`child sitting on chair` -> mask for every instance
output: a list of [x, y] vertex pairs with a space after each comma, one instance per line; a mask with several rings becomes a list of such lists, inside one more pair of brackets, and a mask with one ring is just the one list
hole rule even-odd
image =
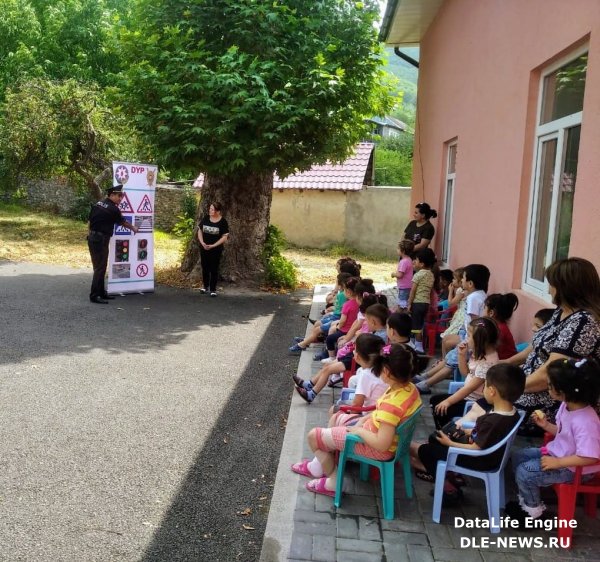
[[508, 322], [519, 305], [518, 297], [513, 293], [502, 294], [496, 293], [487, 296], [484, 305], [484, 316], [491, 318], [496, 322], [499, 331], [498, 348], [498, 355], [501, 361], [510, 357], [517, 353], [513, 336], [508, 325]]
[[582, 478], [584, 482], [594, 476], [600, 469], [600, 465], [590, 466], [600, 461], [600, 421], [594, 408], [600, 395], [600, 366], [593, 360], [558, 359], [549, 364], [547, 370], [549, 394], [555, 400], [562, 401], [556, 416], [556, 424], [549, 423], [542, 411], [537, 411], [532, 414], [532, 420], [538, 427], [554, 435], [554, 439], [544, 447], [519, 449], [513, 453], [512, 460], [516, 481], [519, 491], [518, 501], [509, 502], [506, 506], [505, 514], [517, 520], [523, 526], [527, 517], [534, 519], [541, 517], [545, 508], [540, 496], [540, 489], [554, 484], [572, 482], [575, 475], [574, 467], [583, 466]]
[[459, 330], [458, 335], [448, 334], [443, 337], [443, 348], [447, 351], [444, 361], [438, 364], [427, 373], [419, 377], [417, 387], [422, 394], [430, 394], [432, 386], [449, 376], [458, 365], [458, 356], [455, 347], [465, 338], [469, 323], [484, 314], [484, 305], [491, 271], [486, 266], [479, 264], [472, 264], [464, 268], [462, 287], [465, 298], [465, 324]]
[[[349, 404], [354, 407], [360, 408], [373, 406], [380, 397], [384, 394], [388, 387], [372, 369], [375, 359], [381, 354], [381, 350], [385, 344], [382, 339], [371, 334], [362, 334], [357, 338], [354, 353], [355, 362], [360, 366], [357, 370], [358, 384], [354, 398]], [[328, 427], [355, 425], [361, 416], [361, 412], [344, 413], [338, 411], [339, 405], [333, 405], [329, 412], [330, 416]], [[293, 472], [314, 478], [322, 477], [324, 475], [322, 467], [318, 459], [315, 457], [311, 460], [306, 459], [291, 466]]]
[[[349, 257], [342, 257], [336, 261], [336, 269], [338, 274], [343, 273], [349, 277], [360, 277], [361, 264]], [[325, 300], [326, 304], [324, 310], [322, 310], [322, 314], [326, 314], [331, 312], [340, 291], [343, 293], [343, 289], [338, 284], [327, 294]]]
[[[448, 447], [480, 450], [489, 448], [498, 443], [508, 435], [519, 421], [519, 415], [513, 405], [523, 392], [525, 385], [525, 375], [520, 368], [505, 364], [496, 364], [488, 370], [484, 388], [484, 396], [487, 402], [492, 405], [492, 411], [478, 418], [474, 430], [457, 431], [454, 427], [438, 430], [430, 436], [428, 444], [413, 442], [410, 447], [411, 463], [415, 470], [415, 474], [418, 478], [434, 483], [438, 461], [447, 459]], [[477, 470], [494, 470], [502, 460], [505, 451], [501, 448], [492, 454], [476, 457], [462, 457], [458, 465]], [[444, 488], [444, 500], [457, 501], [462, 495], [460, 487], [464, 482], [460, 476], [448, 473]]]
[[[333, 386], [343, 379], [342, 373], [351, 368], [353, 356], [354, 342], [349, 342], [338, 354], [337, 360], [330, 362], [326, 362], [324, 367], [314, 376], [309, 380], [304, 380], [294, 374], [292, 377], [297, 387], [296, 389], [303, 399], [310, 404], [330, 379], [329, 386]], [[377, 295], [365, 294], [365, 297], [359, 297], [361, 301], [360, 307], [364, 312], [362, 333], [370, 332], [379, 336], [384, 342], [386, 333], [385, 328], [385, 320], [388, 310], [384, 303], [388, 303], [385, 295]]]
[[458, 361], [461, 374], [466, 377], [464, 384], [461, 388], [452, 394], [437, 394], [431, 398], [430, 403], [436, 428], [440, 429], [453, 418], [463, 415], [466, 401], [485, 401], [482, 393], [488, 369], [499, 361], [497, 352], [498, 330], [496, 323], [491, 319], [482, 317], [472, 321], [469, 326], [467, 340], [458, 346]]
[[[488, 404], [478, 401], [472, 407], [463, 417], [456, 421], [456, 427], [461, 428], [466, 424], [468, 425], [474, 423], [476, 419], [490, 409]], [[555, 310], [550, 308], [544, 308], [535, 313], [532, 325], [532, 331], [534, 334], [549, 321]], [[511, 356], [510, 364], [521, 365], [526, 359], [532, 348], [529, 347], [515, 355]], [[494, 297], [491, 294], [489, 298]], [[499, 357], [502, 359], [499, 352]]]
[[350, 399], [345, 401], [339, 400], [336, 403], [329, 411], [330, 416], [339, 411], [340, 406], [345, 405], [361, 408], [367, 408], [375, 405], [376, 401], [387, 389], [388, 385], [382, 381], [378, 375], [373, 372], [372, 368], [375, 360], [385, 343], [383, 339], [375, 334], [364, 333], [359, 335], [356, 340], [353, 353], [355, 361], [358, 367], [354, 376], [355, 383], [353, 387], [355, 390], [354, 396]]
[[[362, 418], [352, 427], [341, 426], [328, 428], [314, 428], [308, 434], [308, 443], [322, 467], [324, 476], [308, 482], [305, 487], [312, 492], [333, 497], [335, 493], [337, 470], [334, 452], [343, 450], [347, 433], [353, 433], [361, 437], [364, 442], [355, 446], [355, 453], [378, 460], [388, 460], [393, 458], [397, 447], [397, 427], [417, 410], [421, 404], [420, 396], [414, 385], [410, 382], [416, 363], [415, 351], [405, 345], [385, 345], [380, 356], [376, 358], [372, 368], [390, 388], [385, 393], [377, 402], [376, 409], [370, 414]], [[313, 476], [310, 470], [307, 476]]]

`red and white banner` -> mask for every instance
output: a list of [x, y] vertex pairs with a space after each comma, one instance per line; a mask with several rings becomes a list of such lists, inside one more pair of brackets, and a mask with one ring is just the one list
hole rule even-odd
[[116, 225], [110, 244], [107, 292], [111, 294], [154, 291], [154, 207], [157, 173], [158, 169], [155, 165], [121, 162], [113, 162], [113, 185], [123, 184], [125, 194], [119, 206], [125, 219], [139, 228], [139, 232], [135, 234], [126, 228]]

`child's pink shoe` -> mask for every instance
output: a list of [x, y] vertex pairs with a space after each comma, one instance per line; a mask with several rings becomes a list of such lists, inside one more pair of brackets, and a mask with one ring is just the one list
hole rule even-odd
[[311, 478], [315, 478], [315, 475], [313, 475], [308, 467], [310, 460], [305, 458], [302, 462], [296, 463], [291, 466], [291, 470], [295, 473]]
[[314, 493], [323, 495], [331, 497], [335, 497], [335, 491], [326, 489], [325, 484], [327, 477], [321, 477], [323, 478], [315, 479], [310, 481], [305, 484], [306, 489]]

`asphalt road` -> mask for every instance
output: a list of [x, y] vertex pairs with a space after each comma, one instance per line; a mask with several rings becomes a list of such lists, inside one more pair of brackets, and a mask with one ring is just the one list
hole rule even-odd
[[124, 296], [103, 307], [88, 302], [91, 271], [0, 261], [0, 561], [47, 562], [135, 561], [139, 562], [246, 561], [258, 560], [291, 394], [290, 375], [296, 371], [297, 359], [286, 354], [291, 335], [304, 332], [309, 295], [236, 294], [233, 288], [214, 300], [194, 292], [158, 287], [154, 294]]

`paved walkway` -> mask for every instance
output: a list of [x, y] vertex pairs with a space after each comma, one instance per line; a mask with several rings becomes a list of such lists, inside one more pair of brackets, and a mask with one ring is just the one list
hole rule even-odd
[[291, 394], [288, 381], [297, 368], [297, 359], [285, 356], [283, 343], [290, 331], [302, 330], [311, 295], [300, 292], [293, 297], [228, 289], [215, 300], [191, 291], [158, 286], [155, 294], [121, 296], [105, 307], [88, 303], [91, 270], [0, 261], [0, 562], [246, 562], [258, 560]]
[[[578, 527], [575, 531], [574, 548], [570, 551], [528, 546], [527, 542], [536, 539], [545, 544], [556, 532], [504, 532], [494, 536], [484, 529], [455, 528], [455, 518], [473, 519], [487, 517], [485, 493], [482, 482], [474, 479], [464, 490], [465, 496], [461, 507], [443, 509], [441, 525], [431, 521], [433, 498], [429, 495], [433, 485], [413, 479], [415, 492], [413, 499], [407, 499], [401, 476], [397, 476], [395, 499], [395, 520], [382, 520], [382, 508], [378, 484], [360, 482], [355, 466], [347, 475], [341, 509], [335, 509], [331, 498], [315, 495], [305, 490], [304, 485], [307, 479], [291, 472], [290, 464], [310, 455], [305, 436], [308, 430], [315, 426], [326, 426], [328, 417], [327, 411], [333, 401], [333, 390], [327, 389], [309, 406], [294, 392], [261, 555], [261, 562], [306, 560], [352, 562], [412, 561], [417, 562], [440, 561], [483, 561], [487, 562], [553, 560], [600, 560], [600, 521], [586, 518], [578, 507]], [[312, 361], [313, 348], [301, 355], [298, 374], [305, 379], [309, 373], [316, 373], [320, 365]], [[424, 441], [433, 429], [432, 419], [426, 406], [414, 437]], [[314, 319], [322, 307], [326, 288], [317, 286], [310, 314]], [[526, 541], [505, 546], [496, 542], [500, 536], [501, 540]], [[514, 488], [508, 487], [508, 497], [514, 497]], [[489, 547], [482, 548], [481, 541], [490, 540]]]

